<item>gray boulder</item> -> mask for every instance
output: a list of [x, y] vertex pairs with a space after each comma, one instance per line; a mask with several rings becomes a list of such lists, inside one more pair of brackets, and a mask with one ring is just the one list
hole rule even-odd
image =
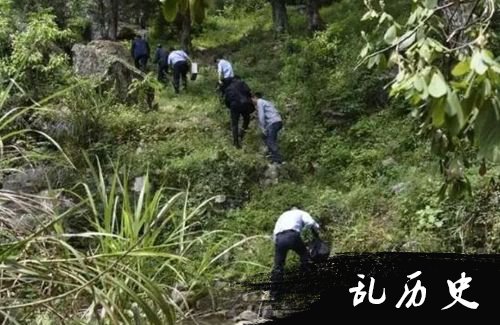
[[236, 322], [247, 321], [254, 321], [258, 319], [259, 317], [256, 313], [250, 310], [245, 310], [234, 319]]
[[[95, 40], [86, 45], [80, 44], [75, 44], [72, 49], [73, 57], [73, 69], [76, 74], [82, 77], [96, 78], [109, 88], [114, 87], [116, 93], [119, 100], [126, 103], [137, 102], [141, 100], [140, 96], [129, 94], [129, 87], [132, 83], [134, 79], [141, 80], [145, 79], [145, 74], [135, 67], [128, 49], [120, 43], [106, 40]], [[154, 90], [150, 89], [147, 93], [146, 98], [146, 103], [151, 109], [154, 98]]]
[[34, 168], [30, 168], [4, 176], [2, 180], [2, 189], [6, 191], [19, 192], [33, 194], [40, 192], [48, 187], [48, 182], [47, 182], [49, 171], [46, 167], [41, 166]]

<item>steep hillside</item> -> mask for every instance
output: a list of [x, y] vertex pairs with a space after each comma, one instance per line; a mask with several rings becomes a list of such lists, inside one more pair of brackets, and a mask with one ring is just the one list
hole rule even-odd
[[[360, 48], [360, 26], [358, 19], [363, 5], [344, 1], [322, 10], [330, 28], [314, 37], [304, 34], [305, 20], [294, 8], [290, 9], [292, 31], [289, 37], [277, 37], [271, 30], [269, 7], [255, 13], [209, 17], [202, 33], [193, 42], [202, 49], [193, 56], [203, 64], [199, 78], [190, 84], [188, 92], [175, 97], [170, 86], [161, 91], [160, 111], [148, 114], [124, 112], [113, 122], [124, 136], [136, 135], [132, 142], [126, 142], [117, 148], [117, 152], [129, 152], [140, 142], [142, 150], [130, 157], [139, 176], [148, 167], [156, 183], [163, 183], [172, 188], [182, 188], [189, 184], [195, 199], [224, 194], [226, 201], [207, 210], [201, 221], [206, 229], [225, 229], [249, 235], [269, 235], [279, 214], [292, 203], [300, 203], [322, 222], [336, 252], [355, 251], [474, 251], [476, 246], [467, 244], [468, 230], [460, 226], [461, 212], [474, 202], [453, 203], [439, 202], [436, 194], [440, 187], [439, 166], [430, 153], [430, 146], [418, 132], [414, 119], [401, 103], [387, 101], [382, 88], [384, 82], [378, 73], [354, 68]], [[279, 137], [286, 163], [280, 170], [276, 185], [266, 179], [267, 163], [261, 152], [261, 143], [255, 121], [251, 124], [252, 131], [244, 141], [243, 151], [231, 147], [228, 111], [215, 94], [215, 68], [212, 63], [214, 53], [223, 53], [233, 62], [236, 72], [256, 91], [263, 91], [267, 98], [275, 102], [284, 116], [286, 126]], [[256, 244], [257, 254], [245, 254], [234, 257], [271, 267], [272, 245], [270, 241]]]

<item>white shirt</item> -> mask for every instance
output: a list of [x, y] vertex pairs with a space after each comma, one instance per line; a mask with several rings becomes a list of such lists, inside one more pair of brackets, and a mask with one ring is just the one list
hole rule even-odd
[[175, 50], [170, 53], [168, 57], [168, 64], [170, 65], [174, 65], [178, 62], [181, 61], [185, 61], [189, 60], [189, 56], [183, 51], [181, 50]]
[[259, 125], [265, 135], [268, 127], [272, 124], [283, 121], [279, 113], [275, 107], [272, 103], [263, 99], [257, 99], [257, 109], [258, 115]]
[[273, 239], [279, 233], [288, 230], [293, 230], [300, 233], [305, 227], [313, 227], [319, 230], [319, 224], [312, 218], [310, 214], [306, 212], [299, 209], [293, 209], [283, 213], [279, 218], [275, 226], [273, 234]]
[[234, 74], [232, 66], [230, 62], [226, 60], [222, 59], [220, 59], [218, 65], [218, 75], [223, 77], [222, 78], [222, 79], [226, 78], [230, 78], [234, 77]]

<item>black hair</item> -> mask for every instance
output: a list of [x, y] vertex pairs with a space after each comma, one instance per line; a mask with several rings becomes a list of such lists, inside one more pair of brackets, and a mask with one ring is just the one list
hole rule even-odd
[[301, 210], [303, 209], [303, 205], [301, 203], [297, 202], [291, 202], [289, 205], [288, 203], [287, 210], [292, 210], [290, 209], [296, 208]]
[[170, 52], [175, 51], [175, 48], [174, 47], [170, 47], [169, 50]]
[[256, 92], [252, 94], [254, 95], [254, 96], [260, 99], [263, 98], [263, 94], [260, 92]]

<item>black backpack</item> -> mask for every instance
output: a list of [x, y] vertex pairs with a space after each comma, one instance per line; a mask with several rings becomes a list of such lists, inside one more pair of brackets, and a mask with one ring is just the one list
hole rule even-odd
[[314, 238], [310, 243], [309, 242], [308, 249], [311, 259], [315, 262], [319, 262], [327, 260], [330, 254], [331, 249], [330, 245], [326, 242], [318, 238]]

